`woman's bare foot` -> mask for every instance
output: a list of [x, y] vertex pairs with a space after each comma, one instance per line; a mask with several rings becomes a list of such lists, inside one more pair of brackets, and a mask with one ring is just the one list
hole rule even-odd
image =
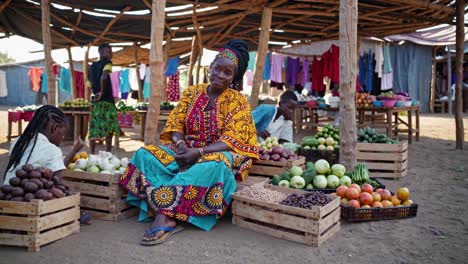
[[[150, 229], [154, 229], [154, 228], [163, 226], [164, 227], [175, 227], [177, 222], [162, 214], [157, 214], [155, 218], [155, 219], [151, 225]], [[160, 237], [166, 232], [162, 230], [149, 234], [145, 234], [143, 240], [146, 241], [151, 241], [156, 240]]]

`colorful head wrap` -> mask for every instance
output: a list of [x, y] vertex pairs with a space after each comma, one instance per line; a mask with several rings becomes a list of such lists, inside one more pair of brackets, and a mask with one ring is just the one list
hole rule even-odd
[[234, 39], [229, 41], [227, 45], [220, 49], [220, 52], [216, 56], [215, 60], [222, 57], [230, 59], [237, 67], [237, 71], [231, 84], [231, 88], [238, 90], [242, 90], [243, 78], [246, 71], [249, 59], [248, 48], [247, 42], [242, 40]]

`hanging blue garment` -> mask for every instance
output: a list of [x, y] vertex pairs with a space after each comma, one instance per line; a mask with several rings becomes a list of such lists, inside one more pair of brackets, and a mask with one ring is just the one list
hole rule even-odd
[[367, 56], [366, 63], [366, 92], [368, 92], [372, 91], [373, 87], [374, 63], [373, 55], [370, 50], [366, 55]]
[[257, 52], [253, 51], [251, 52], [249, 52], [249, 60], [247, 68], [247, 70], [251, 70], [250, 71], [254, 72], [256, 58]]
[[67, 93], [67, 94], [71, 94], [71, 86], [70, 81], [71, 77], [70, 70], [66, 68], [62, 67], [61, 66], [60, 75], [59, 86], [60, 90], [61, 90]]
[[41, 78], [42, 78], [41, 87], [41, 92], [43, 93], [47, 93], [48, 91], [48, 84], [47, 75], [46, 73], [42, 73]]
[[130, 90], [129, 73], [129, 69], [125, 69], [120, 71], [120, 93], [128, 93]]
[[383, 55], [384, 59], [383, 66], [383, 73], [389, 73], [393, 71], [392, 68], [391, 60], [390, 55], [390, 49], [389, 44], [385, 44], [383, 47]]
[[176, 74], [177, 73], [177, 69], [179, 65], [180, 58], [178, 57], [174, 57], [176, 58], [169, 59], [167, 63], [166, 68], [165, 75], [167, 76], [171, 76]]
[[271, 54], [272, 53], [268, 52], [265, 59], [263, 75], [263, 79], [266, 80], [270, 80], [271, 68]]
[[366, 56], [365, 54], [359, 57], [359, 83], [362, 88], [365, 83], [366, 85]]

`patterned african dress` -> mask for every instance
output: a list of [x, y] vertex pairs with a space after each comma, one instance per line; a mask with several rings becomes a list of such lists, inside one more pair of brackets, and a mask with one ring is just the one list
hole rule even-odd
[[[216, 223], [217, 219], [224, 214], [231, 200], [232, 193], [236, 190], [237, 182], [245, 179], [252, 164], [252, 159], [258, 159], [258, 146], [255, 127], [250, 110], [250, 106], [246, 98], [237, 91], [228, 88], [216, 99], [211, 110], [204, 111], [210, 100], [207, 94], [207, 83], [187, 88], [176, 108], [171, 112], [164, 131], [160, 137], [162, 143], [167, 145], [157, 146], [151, 145], [143, 147], [136, 152], [121, 179], [120, 184], [129, 191], [127, 202], [140, 208], [139, 221], [147, 220], [153, 211], [179, 220], [188, 222], [204, 230], [210, 230]], [[179, 168], [174, 158], [175, 148], [170, 142], [172, 132], [180, 132], [185, 135], [186, 145], [193, 148], [203, 147], [221, 140], [230, 147], [233, 151], [210, 153], [205, 155], [185, 172], [179, 172]]]

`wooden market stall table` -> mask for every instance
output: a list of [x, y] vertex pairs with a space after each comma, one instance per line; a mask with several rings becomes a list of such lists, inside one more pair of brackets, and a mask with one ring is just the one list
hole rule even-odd
[[[359, 128], [367, 127], [367, 126], [375, 128], [384, 128], [388, 137], [397, 138], [399, 133], [407, 133], [408, 137], [408, 141], [411, 145], [413, 133], [415, 136], [416, 141], [419, 141], [420, 135], [420, 106], [410, 106], [408, 107], [393, 107], [389, 108], [381, 107], [359, 107], [356, 109], [357, 115], [356, 121]], [[324, 125], [328, 120], [319, 119], [318, 111], [322, 111], [335, 113], [339, 112], [339, 108], [334, 108], [330, 107], [322, 108], [315, 106], [297, 105], [295, 111], [294, 126], [296, 130], [301, 129], [305, 126], [314, 129]], [[408, 121], [403, 120], [399, 114], [405, 112], [408, 118]], [[413, 125], [413, 113], [415, 118], [415, 122]]]
[[[8, 111], [8, 122], [7, 141], [9, 142], [14, 138], [18, 137], [22, 134], [23, 130], [22, 127], [22, 123], [23, 121], [28, 122], [32, 119], [34, 112], [35, 111]], [[12, 135], [12, 131], [13, 123], [17, 122], [17, 135]]]

